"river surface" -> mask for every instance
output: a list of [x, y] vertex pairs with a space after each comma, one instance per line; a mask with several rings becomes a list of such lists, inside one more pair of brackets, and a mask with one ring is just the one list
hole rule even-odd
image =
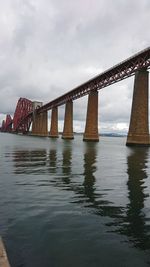
[[0, 232], [7, 249], [9, 259], [12, 267], [123, 267], [139, 267], [150, 266], [150, 148], [130, 148], [125, 146], [126, 138], [101, 137], [99, 143], [87, 143], [82, 141], [82, 136], [78, 135], [71, 141], [65, 141], [60, 138], [55, 140], [47, 138], [14, 135], [0, 133]]

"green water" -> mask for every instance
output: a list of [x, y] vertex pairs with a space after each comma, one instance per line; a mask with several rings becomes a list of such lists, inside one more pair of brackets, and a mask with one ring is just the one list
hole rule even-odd
[[5, 242], [10, 262], [12, 267], [95, 267], [100, 266], [104, 267], [137, 266], [141, 267], [150, 265], [150, 152], [149, 148], [130, 148], [125, 146], [125, 138], [115, 138], [101, 137], [100, 143], [86, 143], [82, 141], [82, 136], [77, 136], [71, 141], [65, 141], [60, 138], [55, 140], [47, 138], [20, 136], [0, 133], [0, 234]]

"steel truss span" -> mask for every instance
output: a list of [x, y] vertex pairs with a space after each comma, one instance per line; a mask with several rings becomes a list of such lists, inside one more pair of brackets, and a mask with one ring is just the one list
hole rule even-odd
[[74, 100], [75, 100], [88, 94], [92, 91], [95, 90], [99, 90], [110, 85], [129, 77], [133, 75], [139, 70], [144, 69], [148, 69], [150, 66], [150, 47], [146, 48], [148, 49], [142, 50], [142, 51], [127, 59], [111, 68], [100, 74], [92, 79], [91, 79], [72, 90], [63, 95], [48, 103], [44, 105], [40, 108], [39, 107], [38, 112], [42, 112], [64, 104], [69, 101]]
[[[133, 75], [138, 71], [144, 69], [144, 70], [150, 68], [150, 47], [146, 48], [148, 49], [143, 50], [131, 57], [109, 69], [95, 77], [82, 84], [70, 91], [48, 103], [37, 109], [33, 111], [33, 102], [25, 98], [20, 98], [17, 104], [13, 120], [11, 119], [10, 115], [6, 115], [6, 120], [3, 120], [2, 125], [0, 131], [9, 132], [13, 131], [14, 132], [28, 133], [30, 126], [33, 119], [33, 112], [42, 113], [42, 112], [47, 111], [55, 107], [65, 104], [66, 102], [75, 100], [84, 96], [90, 93], [90, 92], [99, 90], [112, 84], [129, 77]], [[13, 129], [12, 127], [13, 124]]]
[[29, 131], [30, 125], [32, 121], [32, 117], [28, 115], [33, 113], [33, 102], [25, 98], [20, 98], [18, 101], [14, 115], [13, 122], [13, 130], [14, 132], [18, 132], [25, 133]]
[[13, 121], [9, 113], [8, 115], [7, 113], [6, 118], [7, 119], [3, 120], [1, 128], [1, 132], [11, 132], [12, 130], [12, 123]]

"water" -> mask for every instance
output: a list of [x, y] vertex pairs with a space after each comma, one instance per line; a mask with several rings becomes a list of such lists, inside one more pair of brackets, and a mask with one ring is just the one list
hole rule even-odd
[[82, 141], [82, 136], [75, 136], [74, 141], [65, 141], [60, 138], [56, 140], [45, 138], [22, 136], [0, 133], [0, 234], [5, 242], [10, 262], [12, 267], [92, 267], [117, 267], [150, 266], [150, 152], [149, 148], [129, 148], [125, 146], [125, 138], [113, 138], [103, 137], [99, 143], [86, 143]]

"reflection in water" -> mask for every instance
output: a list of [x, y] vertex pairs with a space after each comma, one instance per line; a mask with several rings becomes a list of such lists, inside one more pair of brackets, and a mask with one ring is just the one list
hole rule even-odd
[[[74, 203], [83, 204], [85, 207], [90, 206], [94, 206], [96, 202], [95, 189], [95, 179], [96, 181], [94, 174], [96, 170], [96, 162], [97, 152], [97, 148], [95, 143], [85, 143], [85, 150], [83, 159], [83, 163], [84, 171], [81, 178], [81, 175], [80, 178], [79, 182], [76, 181], [73, 185], [73, 181], [71, 181], [70, 187], [75, 193], [77, 197], [75, 197], [75, 199], [71, 202]], [[82, 162], [82, 158], [80, 158], [81, 163]], [[84, 179], [82, 183], [82, 178]]]
[[128, 194], [129, 202], [126, 208], [126, 211], [120, 219], [107, 225], [111, 226], [115, 226], [114, 232], [125, 235], [129, 238], [129, 241], [132, 241], [133, 245], [143, 250], [150, 249], [150, 235], [149, 237], [150, 227], [146, 223], [145, 215], [143, 210], [145, 198], [149, 196], [144, 193], [145, 188], [144, 183], [147, 176], [146, 170], [147, 166], [148, 149], [144, 148], [133, 148], [130, 155], [127, 158], [127, 168], [128, 180], [127, 184], [128, 188]]
[[100, 191], [96, 186], [96, 180], [95, 173], [97, 170], [97, 143], [91, 142], [87, 143], [85, 143], [84, 164], [83, 162], [84, 169], [83, 176], [84, 180], [82, 184], [78, 184], [78, 186], [74, 187], [74, 192], [78, 195], [78, 199], [73, 203], [78, 203], [83, 204], [84, 207], [88, 207], [93, 208], [92, 212], [98, 215], [104, 216], [108, 216], [112, 217], [116, 214], [120, 214], [121, 213], [121, 209], [122, 208], [113, 206], [111, 202], [108, 200], [104, 199], [104, 197], [105, 193]]
[[65, 184], [70, 184], [71, 169], [72, 157], [72, 146], [66, 146], [68, 145], [64, 143], [63, 153], [62, 166], [62, 170], [63, 176], [62, 174], [62, 179]]
[[84, 180], [83, 184], [84, 188], [83, 187], [82, 193], [84, 196], [83, 201], [88, 203], [88, 205], [86, 204], [83, 206], [88, 207], [93, 207], [94, 209], [94, 213], [98, 215], [103, 216], [118, 217], [118, 214], [121, 214], [122, 212], [121, 208], [119, 207], [114, 206], [113, 203], [108, 200], [104, 199], [105, 192], [98, 190], [95, 184], [96, 182], [95, 173], [97, 169], [97, 143], [91, 142], [93, 143], [87, 143], [85, 144], [84, 165]]
[[144, 206], [144, 202], [147, 196], [144, 192], [145, 188], [144, 183], [147, 176], [146, 170], [147, 166], [148, 149], [144, 148], [134, 148], [132, 151], [131, 155], [129, 155], [127, 159], [128, 167], [127, 171], [128, 175], [128, 181], [127, 186], [128, 184], [129, 199], [129, 203], [127, 206], [127, 211], [125, 221], [126, 223], [123, 228], [120, 229], [123, 234], [125, 234], [131, 238], [131, 239], [134, 243], [134, 245], [142, 249], [149, 249], [150, 247], [150, 239], [148, 233], [150, 229], [149, 228], [146, 224], [146, 220], [145, 215], [143, 211]]
[[[117, 206], [108, 199], [105, 191], [105, 198], [104, 195], [104, 191], [100, 189], [100, 185], [96, 188], [96, 172], [98, 168], [97, 161], [97, 143], [85, 143], [85, 150], [83, 158], [79, 157], [84, 170], [81, 179], [74, 180], [72, 170], [72, 144], [64, 143], [63, 151], [60, 158], [57, 154], [58, 152], [55, 148], [51, 148], [47, 157], [47, 152], [45, 149], [41, 150], [33, 150], [15, 151], [13, 154], [13, 158], [15, 165], [15, 174], [40, 174], [45, 173], [49, 175], [49, 180], [45, 180], [45, 185], [51, 186], [50, 185], [74, 192], [74, 196], [70, 203], [77, 203], [85, 207], [92, 208], [91, 211], [96, 214], [102, 216], [107, 216], [111, 218], [111, 222], [106, 224], [109, 228], [109, 231], [125, 235], [132, 241], [135, 246], [141, 249], [150, 249], [150, 239], [149, 235], [150, 229], [146, 222], [145, 214], [143, 210], [144, 206], [144, 202], [146, 198], [144, 182], [147, 177], [147, 167], [148, 149], [144, 148], [135, 148], [131, 150], [131, 154], [127, 157], [128, 191], [129, 204], [125, 207]], [[83, 166], [82, 164], [82, 160], [83, 159]]]
[[15, 169], [14, 173], [19, 174], [35, 174], [40, 173], [40, 174], [45, 172], [45, 169], [43, 168], [46, 164], [46, 150], [44, 149], [40, 150], [18, 150], [14, 151], [13, 156], [13, 160], [15, 164]]
[[56, 172], [57, 164], [57, 158], [56, 149], [51, 149], [49, 153], [49, 161], [50, 171], [51, 173], [55, 173]]
[[96, 171], [96, 155], [97, 157], [96, 145], [95, 143], [89, 144], [91, 143], [87, 143], [86, 146], [86, 150], [84, 156], [84, 182], [83, 184], [84, 188], [84, 192], [87, 197], [88, 197], [91, 202], [95, 201], [95, 188], [94, 186], [95, 182], [95, 178], [94, 174]]

